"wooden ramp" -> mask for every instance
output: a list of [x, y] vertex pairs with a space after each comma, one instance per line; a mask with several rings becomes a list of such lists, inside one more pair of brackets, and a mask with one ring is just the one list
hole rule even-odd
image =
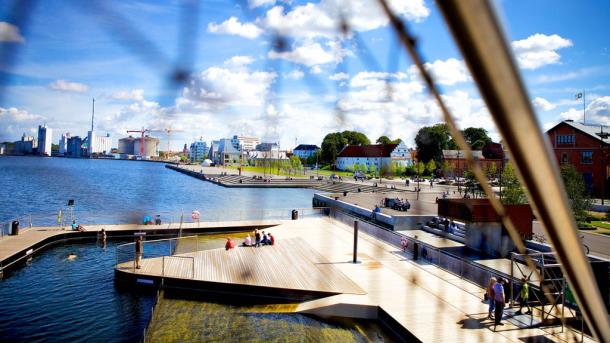
[[279, 240], [275, 246], [247, 247], [239, 247], [227, 251], [223, 248], [147, 259], [145, 255], [140, 269], [133, 270], [133, 261], [117, 265], [117, 269], [124, 272], [147, 276], [164, 277], [238, 285], [242, 285], [301, 291], [322, 292], [341, 294], [366, 294], [363, 290], [337, 268], [334, 264], [329, 262], [302, 238], [292, 238], [283, 240]]

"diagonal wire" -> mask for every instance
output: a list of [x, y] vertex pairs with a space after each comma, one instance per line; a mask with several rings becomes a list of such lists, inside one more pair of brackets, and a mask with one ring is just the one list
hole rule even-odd
[[[474, 159], [471, 149], [450, 112], [443, 99], [440, 91], [431, 75], [424, 66], [424, 60], [417, 49], [415, 39], [408, 29], [406, 24], [395, 15], [389, 7], [386, 0], [379, 0], [394, 29], [400, 41], [406, 49], [414, 63], [418, 69], [423, 80], [432, 96], [434, 97], [440, 109], [453, 137], [457, 144], [464, 152], [466, 161], [478, 182], [479, 182], [491, 205], [500, 218], [520, 254], [526, 254], [527, 250], [517, 230], [503, 205], [495, 195], [485, 176], [485, 174], [480, 163]], [[537, 277], [540, 278], [540, 273], [531, 257], [525, 255], [525, 261], [527, 266], [534, 270]], [[554, 299], [548, 294], [549, 292], [545, 290], [544, 292], [551, 303], [554, 303]]]

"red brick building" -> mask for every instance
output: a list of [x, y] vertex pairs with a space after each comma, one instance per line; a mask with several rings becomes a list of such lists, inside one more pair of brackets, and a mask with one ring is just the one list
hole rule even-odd
[[[548, 136], [555, 155], [559, 164], [572, 164], [582, 174], [585, 184], [586, 190], [596, 196], [601, 197], [605, 185], [605, 195], [610, 189], [610, 185], [608, 181], [608, 157], [610, 149], [610, 139], [607, 134], [610, 132], [610, 128], [597, 125], [592, 125], [575, 122], [571, 120], [566, 120], [561, 122], [547, 131]], [[603, 140], [601, 136], [607, 137]]]
[[[463, 177], [465, 171], [469, 169], [467, 162], [465, 159], [465, 154], [463, 150], [442, 150], [443, 156], [443, 161], [447, 164], [445, 168], [441, 167], [444, 177], [452, 178], [453, 177]], [[502, 159], [485, 159], [481, 150], [473, 150], [472, 152], [474, 159], [479, 161], [484, 171], [489, 170], [489, 165], [494, 164], [495, 166], [496, 174], [500, 173], [504, 165]]]

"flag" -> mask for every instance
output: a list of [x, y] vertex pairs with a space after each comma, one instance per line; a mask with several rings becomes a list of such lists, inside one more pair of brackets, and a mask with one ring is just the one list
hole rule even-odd
[[583, 93], [581, 92], [580, 92], [576, 94], [575, 97], [577, 99], [581, 99], [583, 97]]

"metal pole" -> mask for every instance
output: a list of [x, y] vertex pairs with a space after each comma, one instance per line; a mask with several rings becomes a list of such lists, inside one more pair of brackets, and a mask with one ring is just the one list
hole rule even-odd
[[358, 221], [354, 221], [354, 232], [353, 251], [353, 263], [357, 263], [357, 254], [358, 236]]
[[511, 255], [510, 276], [511, 274], [510, 285], [510, 304], [511, 308], [513, 306], [514, 292], [514, 287], [513, 283], [514, 277], [514, 252], [512, 252]]
[[586, 90], [583, 89], [583, 124], [586, 124]]

